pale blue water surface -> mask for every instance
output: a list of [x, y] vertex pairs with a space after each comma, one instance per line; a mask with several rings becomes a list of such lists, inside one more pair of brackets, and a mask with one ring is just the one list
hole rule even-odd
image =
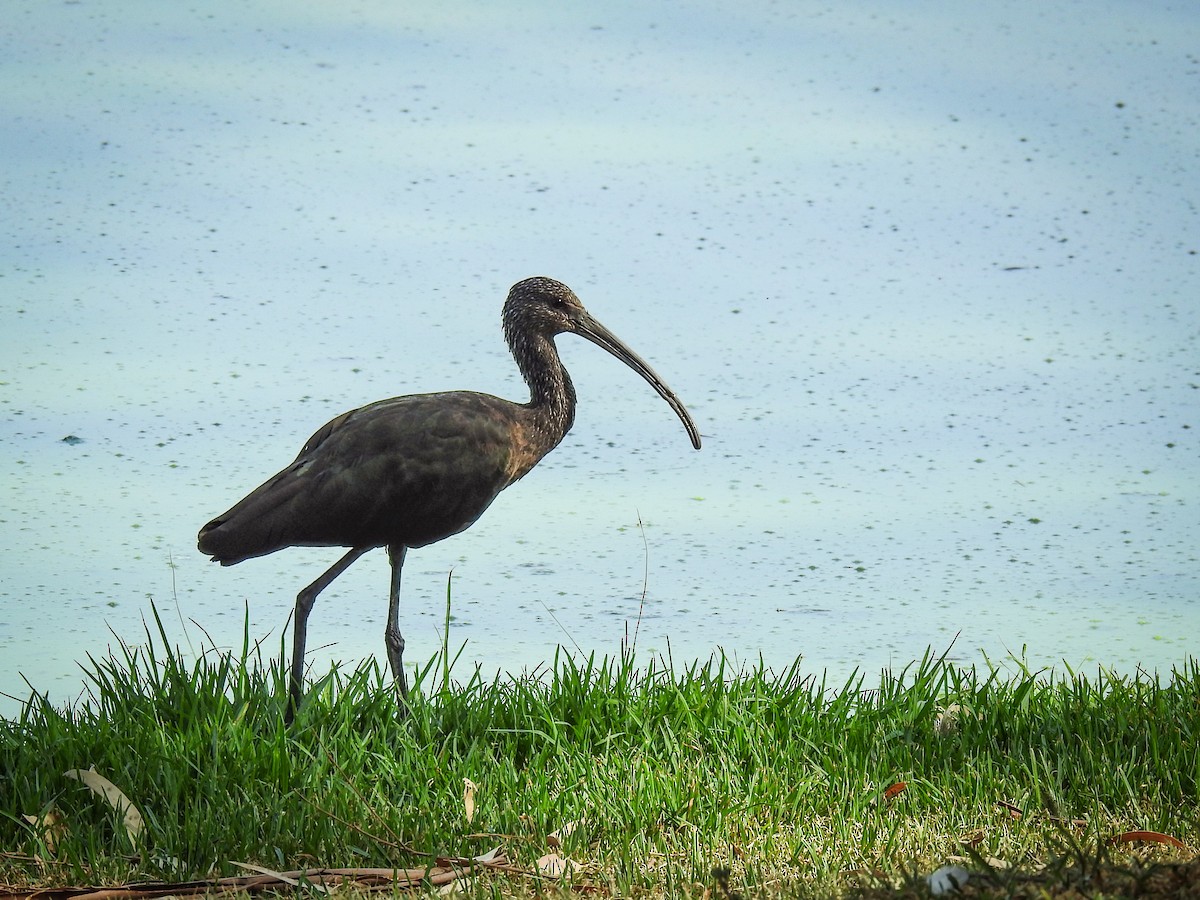
[[[608, 3], [83, 3], [10, 2], [0, 37], [0, 322], [0, 546], [0, 712], [11, 715], [31, 685], [64, 703], [83, 690], [79, 662], [142, 639], [153, 599], [173, 633], [239, 645], [247, 609], [251, 635], [277, 647], [296, 593], [341, 552], [300, 548], [223, 570], [195, 552], [196, 529], [289, 461], [316, 427], [343, 410], [390, 395], [465, 387], [526, 399], [499, 332], [499, 307], [510, 283], [536, 273], [567, 281], [596, 315], [652, 363], [692, 410], [706, 441], [697, 454], [667, 406], [631, 372], [583, 340], [559, 340], [581, 398], [575, 430], [467, 533], [409, 554], [401, 615], [412, 663], [438, 648], [447, 577], [453, 572], [453, 645], [468, 640], [461, 666], [518, 672], [550, 660], [557, 645], [611, 655], [637, 626], [639, 656], [671, 652], [677, 663], [717, 652], [783, 667], [802, 653], [806, 672], [897, 669], [932, 647], [968, 664], [1026, 650], [1030, 664], [1168, 670], [1196, 652], [1200, 625], [1199, 281], [1200, 11], [1171, 3]], [[382, 550], [361, 561], [321, 597], [309, 625], [313, 666], [382, 654], [388, 568]]]

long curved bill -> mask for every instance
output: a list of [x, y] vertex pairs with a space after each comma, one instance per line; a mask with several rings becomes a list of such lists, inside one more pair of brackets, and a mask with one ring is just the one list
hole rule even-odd
[[644, 360], [598, 321], [585, 311], [581, 311], [572, 319], [575, 326], [574, 333], [592, 342], [623, 362], [644, 378], [671, 407], [683, 423], [693, 446], [697, 450], [701, 448], [701, 438], [697, 427], [679, 398]]

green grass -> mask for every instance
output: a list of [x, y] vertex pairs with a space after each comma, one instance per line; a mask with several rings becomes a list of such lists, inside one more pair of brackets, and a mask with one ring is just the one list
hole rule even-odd
[[[312, 684], [292, 730], [283, 726], [286, 674], [246, 638], [240, 653], [205, 652], [193, 663], [171, 648], [160, 625], [144, 645], [89, 664], [90, 697], [72, 708], [55, 708], [35, 695], [15, 720], [0, 721], [0, 849], [0, 882], [11, 884], [110, 884], [142, 878], [175, 880], [241, 873], [234, 860], [286, 871], [307, 866], [421, 866], [439, 856], [473, 856], [498, 845], [525, 870], [550, 850], [546, 836], [574, 822], [560, 852], [579, 865], [571, 884], [615, 896], [727, 895], [713, 870], [729, 869], [728, 891], [756, 895], [819, 896], [893, 886], [921, 895], [921, 876], [954, 857], [976, 871], [990, 858], [1012, 864], [1023, 878], [1044, 861], [1066, 870], [1097, 858], [1130, 871], [1129, 853], [1162, 855], [1158, 844], [1111, 844], [1112, 837], [1134, 829], [1166, 833], [1193, 849], [1200, 844], [1200, 667], [1193, 659], [1167, 679], [1121, 677], [1101, 671], [1084, 676], [964, 669], [928, 656], [899, 676], [829, 685], [761, 667], [733, 671], [723, 659], [676, 669], [667, 661], [560, 657], [539, 677], [451, 682], [451, 660], [441, 653], [418, 672], [409, 717], [397, 717], [393, 691], [376, 665], [329, 673]], [[92, 766], [118, 786], [145, 816], [141, 845], [133, 846], [117, 811], [63, 772]], [[511, 874], [478, 879], [471, 890], [487, 896], [546, 892], [551, 883]], [[45, 826], [30, 823], [53, 812], [60, 824], [50, 848]], [[464, 778], [477, 784], [471, 822], [464, 808]]]

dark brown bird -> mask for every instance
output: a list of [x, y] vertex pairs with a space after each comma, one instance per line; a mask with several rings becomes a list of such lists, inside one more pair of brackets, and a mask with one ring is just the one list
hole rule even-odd
[[307, 441], [294, 462], [199, 531], [198, 550], [225, 566], [294, 546], [343, 546], [351, 549], [296, 597], [288, 718], [294, 716], [302, 691], [307, 619], [318, 594], [367, 551], [386, 546], [391, 566], [389, 609], [385, 638], [389, 663], [402, 697], [408, 693], [402, 662], [404, 643], [398, 624], [400, 577], [406, 551], [456, 534], [474, 523], [502, 490], [525, 475], [564, 438], [574, 421], [576, 393], [553, 342], [557, 333], [573, 333], [590, 340], [636, 370], [669, 404], [682, 421], [696, 450], [702, 446], [698, 429], [681, 402], [649, 365], [589, 314], [566, 284], [538, 276], [513, 285], [502, 310], [505, 338], [532, 396], [523, 405], [482, 393], [458, 391], [394, 397], [351, 410], [328, 422]]

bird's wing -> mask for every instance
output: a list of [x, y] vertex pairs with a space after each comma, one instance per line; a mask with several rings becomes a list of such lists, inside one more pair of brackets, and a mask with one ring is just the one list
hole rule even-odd
[[201, 531], [200, 549], [227, 564], [295, 545], [380, 546], [394, 542], [417, 547], [461, 531], [473, 523], [511, 479], [513, 444], [510, 403], [486, 395], [459, 392], [392, 398], [338, 415], [312, 435], [294, 461]]

